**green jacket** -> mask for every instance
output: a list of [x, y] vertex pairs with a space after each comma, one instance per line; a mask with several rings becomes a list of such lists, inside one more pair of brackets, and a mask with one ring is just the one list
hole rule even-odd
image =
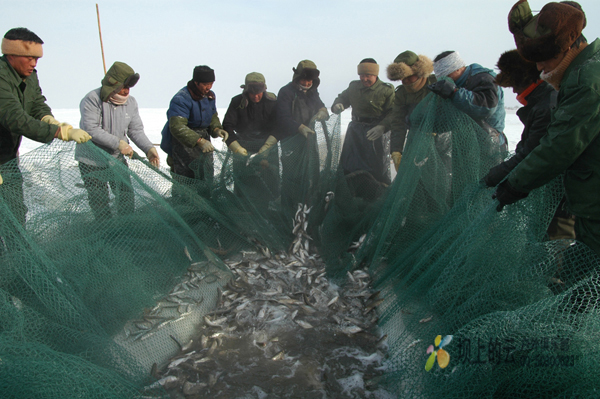
[[431, 74], [428, 78], [424, 86], [419, 90], [415, 92], [407, 92], [405, 85], [399, 85], [396, 89], [392, 113], [384, 121], [387, 128], [391, 129], [390, 146], [390, 152], [403, 152], [407, 134], [409, 128], [408, 121], [410, 115], [414, 109], [430, 91], [427, 86], [437, 81], [435, 75]]
[[593, 43], [589, 44], [571, 63], [565, 72], [557, 98], [557, 106], [553, 109], [547, 135], [540, 140], [539, 146], [532, 150], [526, 158], [517, 165], [508, 178], [510, 184], [519, 191], [528, 192], [547, 183], [563, 172], [566, 197], [569, 208], [575, 216], [600, 220], [600, 140], [598, 139], [600, 131], [600, 40], [596, 39]]
[[8, 62], [4, 55], [0, 59], [0, 165], [16, 158], [23, 135], [24, 136], [35, 141], [46, 143], [52, 141], [57, 131], [57, 126], [42, 122], [41, 118], [47, 115], [52, 115], [50, 107], [46, 104], [46, 100], [41, 91], [36, 70], [24, 80], [20, 77]]
[[333, 104], [341, 103], [345, 108], [352, 107], [352, 120], [359, 121], [364, 118], [371, 119], [383, 118], [387, 113], [391, 111], [394, 95], [394, 90], [392, 85], [383, 82], [378, 79], [371, 87], [364, 87], [360, 80], [352, 81], [347, 89], [338, 95]]

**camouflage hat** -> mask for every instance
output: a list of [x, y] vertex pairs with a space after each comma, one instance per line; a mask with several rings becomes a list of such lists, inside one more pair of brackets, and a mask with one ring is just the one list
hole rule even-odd
[[579, 38], [586, 22], [585, 15], [578, 3], [571, 1], [558, 3], [554, 2], [546, 4], [536, 16], [533, 15], [527, 0], [519, 0], [510, 10], [508, 18], [509, 30], [513, 35], [517, 49], [524, 58], [533, 62], [539, 62], [548, 60], [563, 52], [567, 51], [574, 42]]

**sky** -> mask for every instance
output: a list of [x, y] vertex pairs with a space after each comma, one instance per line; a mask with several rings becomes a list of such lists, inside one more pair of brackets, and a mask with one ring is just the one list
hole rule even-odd
[[[293, 67], [306, 58], [314, 61], [321, 72], [320, 95], [329, 108], [337, 95], [348, 87], [350, 81], [357, 79], [356, 66], [363, 58], [373, 58], [380, 64], [380, 79], [388, 83], [386, 68], [400, 52], [408, 50], [433, 58], [444, 50], [457, 50], [467, 64], [476, 63], [494, 69], [501, 52], [516, 48], [507, 26], [507, 14], [516, 0], [345, 0], [297, 1], [277, 0], [212, 1], [198, 0], [112, 0], [30, 1], [1, 0], [0, 34], [14, 27], [26, 27], [42, 38], [44, 53], [37, 66], [41, 87], [52, 109], [77, 109], [81, 100], [88, 92], [99, 87], [104, 73], [96, 7], [98, 3], [106, 69], [118, 60], [129, 64], [142, 78], [131, 91], [141, 108], [167, 108], [173, 95], [191, 79], [194, 65], [207, 65], [215, 70], [216, 80], [213, 87], [219, 108], [226, 108], [232, 97], [240, 93], [246, 73], [257, 71], [265, 75], [269, 91], [276, 93], [291, 80]], [[600, 36], [600, 0], [580, 0], [589, 24], [583, 32], [590, 42]], [[518, 106], [514, 94], [505, 88], [505, 105]], [[535, 15], [547, 1], [529, 0]]]

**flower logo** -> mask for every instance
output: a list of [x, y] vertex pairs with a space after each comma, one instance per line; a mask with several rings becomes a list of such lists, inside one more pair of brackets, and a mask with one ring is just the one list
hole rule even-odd
[[430, 345], [427, 350], [427, 354], [430, 354], [425, 366], [425, 371], [430, 371], [434, 364], [436, 357], [440, 368], [444, 368], [448, 366], [450, 358], [450, 355], [442, 348], [451, 342], [453, 337], [452, 335], [447, 335], [442, 339], [442, 335], [438, 335], [435, 339], [434, 343], [437, 350], [434, 347], [434, 345]]

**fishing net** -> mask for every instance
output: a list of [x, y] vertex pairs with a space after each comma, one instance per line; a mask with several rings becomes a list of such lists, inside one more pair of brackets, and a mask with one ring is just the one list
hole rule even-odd
[[[289, 310], [297, 305], [302, 311], [275, 315], [299, 324], [305, 304], [317, 309], [311, 317], [337, 318], [336, 314], [346, 314], [346, 320], [335, 320], [345, 341], [365, 341], [369, 350], [386, 356], [375, 370], [369, 352], [356, 355], [347, 378], [332, 378], [334, 365], [311, 366], [311, 392], [303, 397], [593, 397], [600, 386], [594, 363], [600, 331], [598, 309], [598, 257], [582, 244], [571, 240], [548, 241], [546, 230], [564, 193], [558, 180], [534, 191], [526, 199], [497, 212], [491, 189], [480, 186], [479, 181], [490, 168], [508, 155], [500, 151], [499, 139], [433, 94], [412, 111], [411, 130], [396, 179], [389, 186], [362, 172], [345, 173], [338, 167], [343, 138], [338, 115], [313, 125], [316, 134], [305, 138], [299, 134], [260, 154], [255, 153], [262, 143], [244, 143], [252, 155], [247, 157], [217, 151], [208, 160], [199, 159], [190, 166], [203, 180], [171, 175], [168, 169], [152, 167], [139, 157], [120, 163], [86, 142], [97, 164], [106, 166], [84, 169], [74, 159], [75, 144], [55, 141], [0, 167], [4, 184], [0, 187], [0, 395], [8, 398], [98, 397], [99, 398], [183, 397], [218, 397], [199, 380], [183, 382], [170, 368], [183, 370], [173, 356], [190, 349], [188, 344], [210, 329], [217, 343], [219, 308], [242, 284], [251, 291], [253, 274], [270, 273], [270, 279], [253, 286], [264, 301], [266, 296], [287, 294], [274, 289], [277, 280], [295, 288], [290, 290]], [[285, 367], [276, 364], [299, 364], [307, 353], [292, 362], [267, 364], [262, 374], [252, 374], [257, 388], [247, 391], [246, 397], [285, 397], [284, 391], [268, 392], [258, 381]], [[348, 389], [348, 380], [359, 378], [352, 372], [361, 363], [369, 363], [371, 376], [362, 375], [363, 385]], [[246, 314], [254, 302], [230, 302], [231, 311]], [[334, 328], [313, 328], [309, 339], [326, 338]], [[362, 317], [376, 323], [376, 329], [358, 328]], [[278, 276], [275, 263], [285, 263], [287, 276]], [[267, 362], [277, 362], [283, 355], [271, 353]], [[319, 298], [313, 289], [318, 283], [323, 295]], [[252, 335], [254, 343], [268, 345]], [[363, 286], [367, 274], [372, 282]]]

